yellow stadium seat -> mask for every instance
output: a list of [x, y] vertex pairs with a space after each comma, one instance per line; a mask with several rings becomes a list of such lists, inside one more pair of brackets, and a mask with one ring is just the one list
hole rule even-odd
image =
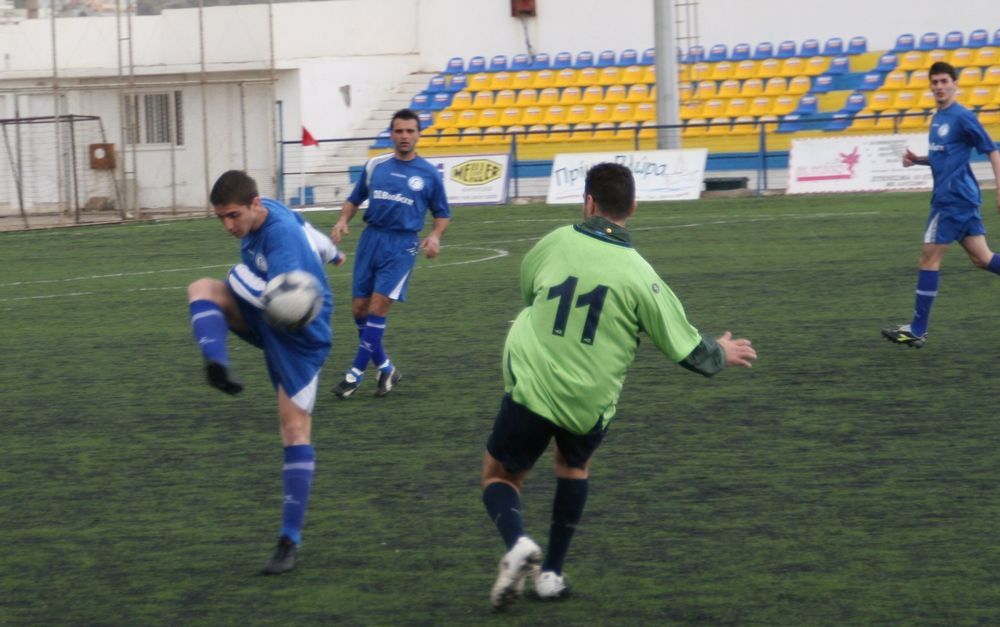
[[557, 123], [550, 126], [549, 133], [549, 141], [556, 142], [563, 142], [570, 141], [572, 132], [570, 125], [563, 123]]
[[504, 127], [500, 126], [490, 126], [485, 128], [482, 135], [482, 143], [485, 145], [505, 145], [510, 143], [510, 137], [505, 131]]
[[712, 65], [702, 62], [700, 63], [696, 63], [690, 66], [690, 73], [689, 80], [695, 82], [712, 79]]
[[650, 65], [648, 66], [644, 66], [644, 71], [643, 82], [649, 84], [656, 84], [656, 74], [655, 65]]
[[624, 68], [621, 75], [621, 82], [626, 85], [631, 85], [638, 84], [643, 82], [644, 72], [642, 67], [637, 65], [632, 65]]
[[898, 59], [897, 69], [908, 70], [915, 70], [929, 67], [926, 61], [926, 56], [924, 52], [915, 50], [911, 50], [903, 54]]
[[927, 127], [929, 122], [925, 111], [921, 109], [906, 109], [899, 123], [899, 129], [914, 129]]
[[754, 117], [747, 115], [743, 115], [735, 118], [732, 125], [731, 133], [735, 135], [748, 135], [757, 132], [756, 121]]
[[529, 127], [537, 124], [541, 124], [544, 114], [544, 110], [539, 106], [535, 105], [526, 107], [522, 111], [521, 124]]
[[883, 83], [881, 89], [902, 89], [906, 87], [907, 83], [907, 74], [905, 71], [897, 70], [893, 70], [887, 74]]
[[931, 109], [936, 107], [936, 101], [933, 92], [928, 89], [924, 89], [920, 94], [918, 100], [917, 107], [925, 109]]
[[797, 106], [798, 98], [794, 96], [784, 95], [776, 97], [773, 104], [773, 113], [780, 116], [789, 114], [793, 112]]
[[767, 114], [757, 118], [757, 124], [758, 130], [762, 129], [766, 132], [772, 132], [776, 130], [780, 122], [780, 118], [776, 115], [772, 114]]
[[592, 105], [588, 119], [588, 120], [596, 125], [601, 122], [609, 121], [611, 114], [611, 109], [607, 104], [601, 103]]
[[492, 89], [493, 75], [483, 72], [472, 74], [472, 76], [467, 79], [467, 89], [474, 92]]
[[750, 105], [749, 114], [758, 117], [772, 113], [772, 105], [773, 105], [771, 97], [763, 96], [757, 96], [752, 99]]
[[503, 71], [494, 73], [490, 82], [490, 89], [495, 90], [500, 90], [511, 89], [513, 86], [513, 75], [509, 72]]
[[571, 86], [563, 89], [559, 97], [559, 103], [567, 106], [580, 103], [582, 98], [582, 92], [580, 88], [576, 86]]
[[805, 65], [805, 70], [804, 74], [808, 76], [817, 76], [825, 73], [830, 65], [830, 58], [825, 56], [815, 56], [808, 59]]
[[929, 74], [927, 69], [918, 69], [910, 72], [906, 86], [908, 88], [917, 88], [926, 89], [929, 85]]
[[960, 86], [956, 89], [955, 96], [955, 100], [961, 104], [966, 105], [970, 91]]
[[706, 101], [705, 102], [703, 110], [703, 117], [710, 118], [723, 116], [725, 114], [726, 104], [726, 100], [717, 98], [713, 98]]
[[625, 86], [621, 84], [612, 84], [607, 87], [604, 96], [604, 102], [611, 104], [625, 101], [627, 93]]
[[525, 138], [526, 129], [523, 125], [517, 124], [518, 125], [506, 126], [506, 138], [511, 142], [515, 141], [520, 142]]
[[704, 101], [698, 100], [689, 100], [681, 103], [679, 112], [681, 120], [688, 120], [693, 118], [702, 117], [704, 105]]
[[742, 82], [740, 94], [746, 97], [755, 97], [763, 94], [764, 90], [764, 83], [762, 79], [758, 78], [750, 78]]
[[453, 110], [447, 109], [437, 113], [434, 118], [434, 126], [440, 129], [446, 129], [455, 128], [457, 121], [457, 113]]
[[704, 118], [695, 118], [688, 121], [682, 129], [682, 137], [695, 137], [705, 135], [707, 128], [707, 120]]
[[725, 110], [725, 115], [729, 117], [735, 118], [749, 113], [751, 103], [749, 99], [742, 97], [736, 97], [728, 100]]
[[473, 96], [471, 92], [467, 91], [460, 91], [453, 96], [450, 108], [456, 110], [456, 111], [473, 107]]
[[516, 102], [516, 92], [511, 89], [505, 89], [497, 92], [494, 98], [494, 107], [502, 109], [507, 107], [514, 106]]
[[735, 67], [732, 78], [740, 80], [743, 80], [756, 77], [758, 72], [757, 61], [748, 59], [737, 62]]
[[982, 82], [985, 85], [1000, 85], [1000, 65], [992, 65], [985, 69], [983, 73]]
[[480, 111], [479, 116], [478, 123], [480, 127], [499, 126], [501, 122], [501, 111], [494, 108], [488, 108]]
[[810, 76], [800, 75], [794, 77], [788, 82], [787, 89], [787, 94], [804, 94], [810, 91], [812, 83]]
[[565, 122], [567, 115], [567, 109], [561, 105], [555, 104], [545, 108], [542, 120], [542, 123], [552, 125]]
[[588, 86], [597, 84], [599, 76], [597, 68], [591, 67], [580, 68], [577, 74], [577, 85], [584, 88]]
[[948, 62], [951, 52], [941, 49], [928, 50], [925, 57], [925, 62], [928, 67], [937, 62]]
[[777, 96], [787, 94], [787, 79], [783, 77], [773, 77], [767, 80], [763, 94], [771, 96]]
[[758, 65], [758, 70], [757, 77], [764, 79], [767, 79], [776, 76], [778, 76], [781, 70], [781, 61], [773, 58], [761, 60]]
[[852, 121], [850, 128], [852, 130], [872, 130], [875, 126], [877, 112], [871, 109], [863, 109], [856, 114]]
[[596, 85], [592, 85], [584, 89], [581, 101], [584, 104], [594, 104], [603, 102], [604, 98], [604, 91], [603, 87]]
[[805, 61], [799, 57], [789, 57], [783, 61], [779, 75], [788, 78], [804, 74], [806, 67]]
[[719, 61], [713, 65], [711, 74], [709, 78], [720, 81], [731, 78], [735, 69], [733, 64], [728, 61]]
[[694, 95], [694, 98], [699, 99], [708, 99], [716, 96], [718, 87], [716, 82], [707, 80], [698, 82]]
[[421, 147], [433, 147], [438, 145], [440, 129], [432, 128], [428, 128], [420, 132], [420, 143]]
[[892, 107], [895, 96], [895, 92], [889, 91], [879, 91], [872, 94], [869, 99], [868, 106], [871, 110], [878, 112], [883, 111]]
[[538, 89], [555, 86], [556, 80], [556, 73], [550, 69], [543, 69], [536, 72], [533, 86]]
[[476, 92], [472, 103], [472, 107], [481, 109], [495, 106], [494, 99], [494, 92], [488, 90]]
[[614, 136], [616, 128], [614, 123], [609, 122], [600, 122], [594, 126], [593, 137], [594, 140], [607, 140], [614, 139]]
[[978, 85], [970, 89], [970, 94], [967, 100], [967, 105], [977, 107], [985, 106], [994, 104], [995, 100], [996, 86]]
[[583, 122], [573, 125], [570, 137], [570, 141], [589, 141], [593, 139], [593, 125], [588, 122]]
[[997, 64], [1000, 59], [1000, 48], [992, 47], [982, 47], [977, 50], [973, 58], [972, 64], [981, 67], [985, 67]]
[[458, 143], [460, 145], [478, 145], [482, 143], [482, 129], [476, 126], [470, 127], [462, 128]]
[[687, 100], [691, 99], [693, 95], [694, 89], [692, 85], [689, 81], [681, 81], [678, 85], [678, 96], [681, 101]]
[[523, 107], [529, 106], [537, 104], [538, 98], [538, 93], [536, 89], [532, 88], [527, 88], [517, 91], [517, 96], [515, 102], [516, 106]]
[[500, 124], [506, 127], [522, 124], [522, 109], [518, 107], [507, 107], [500, 112]]
[[893, 101], [893, 108], [901, 110], [909, 109], [917, 106], [918, 96], [917, 92], [910, 90], [901, 90], [897, 92]]
[[959, 49], [952, 50], [948, 62], [956, 68], [962, 68], [972, 64], [973, 58], [973, 53], [971, 49], [967, 48], [957, 48]]
[[570, 68], [563, 68], [558, 71], [556, 75], [555, 84], [556, 87], [565, 87], [574, 86], [578, 84], [577, 70]]
[[657, 129], [653, 128], [656, 122], [650, 121], [640, 122], [639, 139], [655, 139], [657, 131]]
[[615, 133], [615, 139], [626, 141], [635, 141], [638, 139], [639, 129], [640, 128], [638, 123], [634, 121], [624, 121], [619, 123]]
[[514, 74], [511, 87], [515, 89], [522, 90], [535, 87], [535, 72], [524, 70]]
[[559, 103], [560, 93], [558, 89], [554, 87], [547, 87], [539, 90], [537, 104], [540, 106], [547, 106]]
[[459, 131], [460, 130], [454, 127], [443, 128], [438, 136], [436, 144], [439, 146], [454, 146], [459, 143], [461, 136]]
[[590, 112], [590, 107], [586, 105], [577, 104], [569, 107], [566, 114], [566, 122], [572, 124], [577, 124], [588, 121]]
[[876, 130], [887, 131], [895, 131], [899, 115], [899, 111], [895, 109], [888, 109], [879, 113], [879, 117], [877, 119], [874, 127]]
[[982, 76], [980, 67], [966, 67], [961, 70], [958, 77], [957, 82], [961, 85], [966, 88], [974, 87], [980, 83]]
[[528, 144], [543, 143], [549, 141], [549, 127], [543, 124], [533, 124], [528, 127], [523, 141]]
[[655, 121], [656, 115], [656, 106], [654, 102], [647, 101], [638, 103], [635, 106], [635, 110], [634, 119], [640, 122], [651, 122]]
[[652, 95], [650, 92], [650, 87], [643, 83], [638, 83], [629, 86], [625, 101], [633, 103], [652, 100]]
[[461, 129], [476, 126], [478, 126], [479, 111], [475, 109], [462, 109], [458, 114], [456, 122], [456, 126]]
[[634, 105], [630, 103], [620, 102], [613, 106], [609, 121], [616, 122], [621, 122], [634, 119]]
[[1000, 108], [993, 108], [979, 111], [977, 115], [981, 124], [985, 126], [992, 125], [1000, 125]]
[[598, 76], [597, 84], [602, 85], [610, 85], [622, 82], [621, 81], [621, 69], [616, 66], [609, 66], [600, 69]]
[[706, 133], [708, 135], [726, 135], [730, 133], [732, 120], [729, 117], [723, 116], [711, 118], [710, 124]]
[[717, 94], [718, 96], [727, 98], [736, 96], [740, 94], [741, 85], [739, 81], [734, 79], [729, 79], [722, 81], [719, 85]]

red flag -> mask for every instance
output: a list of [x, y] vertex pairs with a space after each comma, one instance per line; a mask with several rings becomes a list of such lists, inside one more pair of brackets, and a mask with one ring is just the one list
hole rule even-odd
[[319, 146], [319, 143], [307, 129], [303, 125], [302, 130], [302, 138], [301, 142], [303, 147], [310, 146]]

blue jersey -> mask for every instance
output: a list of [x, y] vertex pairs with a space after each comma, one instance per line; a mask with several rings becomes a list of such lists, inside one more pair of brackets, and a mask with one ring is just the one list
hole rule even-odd
[[960, 212], [977, 211], [981, 203], [981, 193], [969, 162], [973, 147], [982, 155], [996, 150], [996, 146], [972, 112], [956, 102], [948, 107], [937, 111], [932, 118], [929, 137], [929, 160], [934, 182], [931, 203], [933, 209], [956, 210]]
[[371, 158], [366, 164], [364, 172], [347, 201], [359, 207], [366, 199], [370, 202], [364, 214], [364, 222], [379, 229], [417, 233], [423, 228], [426, 212], [430, 211], [435, 218], [450, 218], [450, 212], [441, 175], [435, 167], [419, 156], [409, 161], [403, 161], [395, 158], [394, 153]]

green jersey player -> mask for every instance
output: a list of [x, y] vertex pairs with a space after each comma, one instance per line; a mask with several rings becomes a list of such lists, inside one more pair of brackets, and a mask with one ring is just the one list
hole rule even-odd
[[[482, 470], [483, 502], [509, 549], [500, 563], [500, 572], [491, 592], [491, 603], [501, 610], [521, 596], [526, 578], [531, 574], [538, 598], [551, 599], [565, 596], [568, 590], [561, 569], [574, 530], [581, 517], [587, 495], [588, 465], [614, 414], [627, 370], [635, 356], [640, 332], [645, 333], [668, 358], [693, 371], [710, 377], [729, 365], [749, 367], [757, 355], [748, 339], [734, 339], [728, 331], [717, 339], [700, 334], [687, 320], [682, 304], [652, 268], [634, 249], [625, 222], [635, 211], [635, 185], [630, 169], [617, 164], [601, 163], [590, 169], [586, 176], [582, 224], [559, 228], [542, 239], [523, 259], [519, 284], [527, 307], [519, 314], [507, 336], [503, 357], [505, 393], [488, 442]], [[543, 564], [540, 547], [524, 533], [520, 510], [520, 490], [523, 479], [554, 437], [557, 482], [547, 553]]]

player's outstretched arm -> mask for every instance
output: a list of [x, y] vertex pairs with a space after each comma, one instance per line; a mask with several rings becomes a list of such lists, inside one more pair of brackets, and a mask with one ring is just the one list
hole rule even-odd
[[339, 245], [343, 236], [349, 234], [349, 229], [348, 224], [351, 219], [358, 211], [358, 207], [349, 201], [345, 201], [342, 207], [341, 214], [337, 221], [331, 229], [331, 238], [335, 244]]
[[913, 165], [929, 165], [929, 159], [925, 156], [918, 156], [909, 149], [907, 148], [902, 158], [903, 167], [909, 167]]
[[726, 364], [729, 366], [738, 366], [748, 368], [752, 368], [752, 361], [757, 359], [757, 355], [755, 349], [753, 348], [750, 340], [743, 338], [733, 338], [731, 332], [727, 331], [716, 340], [720, 347], [724, 350], [726, 358]]

